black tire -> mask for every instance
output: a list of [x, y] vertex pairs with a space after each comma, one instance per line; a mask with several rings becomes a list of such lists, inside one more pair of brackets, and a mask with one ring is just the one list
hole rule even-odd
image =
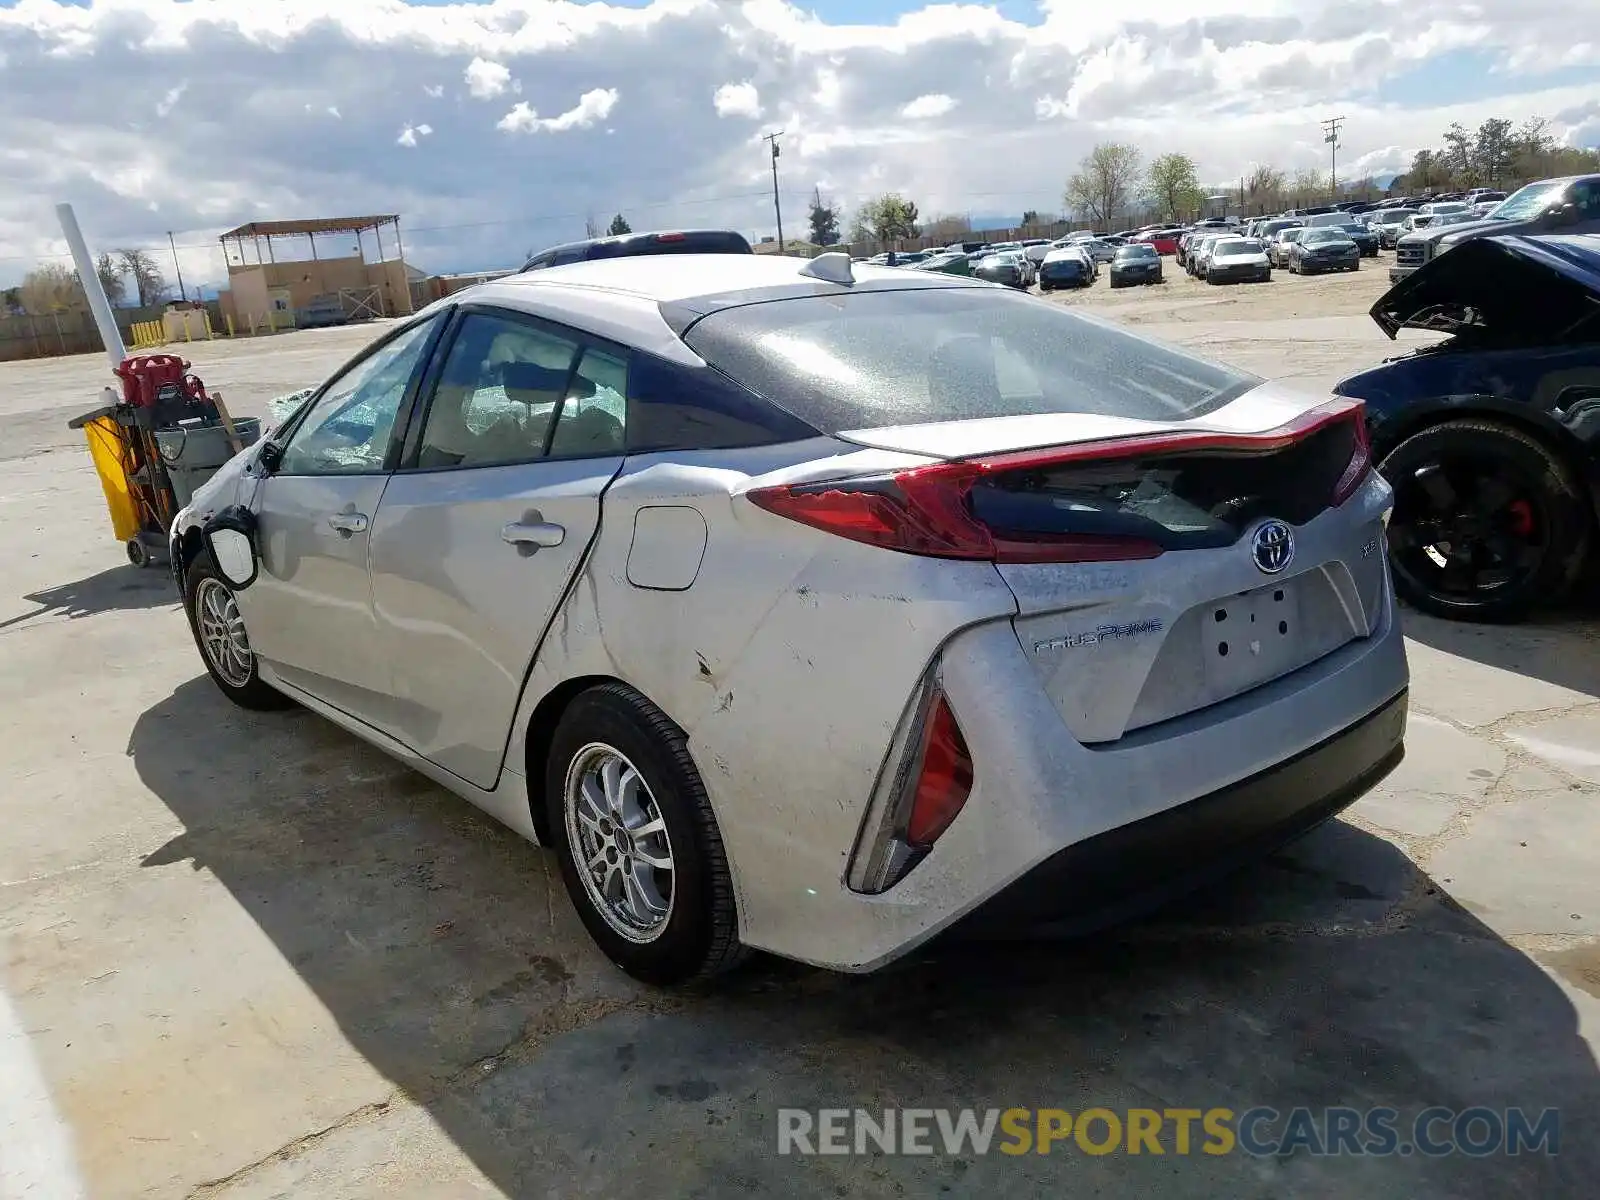
[[207, 553], [201, 552], [190, 565], [185, 575], [184, 606], [197, 649], [211, 679], [227, 698], [239, 707], [253, 711], [275, 711], [295, 707], [295, 701], [272, 687], [260, 678], [258, 663], [253, 653], [249, 655], [247, 670], [240, 679], [231, 679], [220, 671], [208, 651], [201, 630], [201, 618], [197, 608], [203, 589], [219, 588], [231, 598], [233, 592], [215, 571]]
[[[733, 885], [714, 812], [681, 730], [658, 708], [621, 683], [608, 683], [580, 694], [566, 709], [554, 735], [544, 774], [548, 825], [567, 891], [586, 929], [605, 955], [630, 976], [653, 985], [670, 986], [712, 976], [738, 965], [747, 954], [739, 942]], [[619, 752], [640, 775], [665, 826], [673, 864], [671, 906], [662, 928], [648, 941], [631, 940], [615, 930], [589, 894], [569, 837], [566, 810], [568, 772], [586, 748], [599, 744]]]
[[[1579, 577], [1593, 539], [1593, 522], [1580, 481], [1570, 465], [1532, 434], [1489, 420], [1467, 418], [1434, 425], [1407, 438], [1383, 460], [1379, 470], [1396, 490], [1396, 507], [1389, 526], [1390, 555], [1396, 592], [1417, 610], [1448, 619], [1503, 623], [1521, 620], [1534, 606], [1558, 601]], [[1461, 597], [1431, 586], [1427, 575], [1415, 567], [1414, 506], [1408, 491], [1425, 467], [1450, 462], [1497, 462], [1530, 503], [1528, 522], [1532, 530], [1543, 530], [1543, 543], [1532, 565], [1518, 577], [1480, 597]]]

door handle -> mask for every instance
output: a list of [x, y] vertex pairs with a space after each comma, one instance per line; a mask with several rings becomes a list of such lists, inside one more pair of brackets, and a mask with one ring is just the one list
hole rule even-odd
[[369, 519], [365, 514], [355, 513], [339, 513], [328, 516], [328, 523], [331, 528], [346, 536], [366, 531], [368, 527]]
[[557, 524], [542, 522], [514, 522], [504, 526], [501, 532], [501, 537], [505, 542], [520, 547], [527, 547], [530, 551], [542, 547], [553, 547], [561, 545], [565, 536], [565, 528]]

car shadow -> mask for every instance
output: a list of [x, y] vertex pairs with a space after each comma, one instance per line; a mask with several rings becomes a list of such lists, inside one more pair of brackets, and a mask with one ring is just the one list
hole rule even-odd
[[[1150, 920], [1080, 943], [967, 944], [943, 941], [873, 976], [849, 977], [763, 958], [715, 985], [670, 995], [633, 985], [602, 960], [584, 936], [549, 858], [421, 777], [308, 713], [252, 714], [231, 709], [204, 677], [185, 683], [137, 719], [128, 748], [142, 780], [185, 827], [143, 865], [211, 871], [333, 1016], [351, 1047], [419, 1107], [488, 1181], [510, 1197], [626, 1194], [839, 1196], [1096, 1194], [1158, 1197], [1348, 1195], [1469, 1200], [1581, 1194], [1600, 1163], [1580, 1116], [1600, 1110], [1600, 1078], [1571, 1003], [1548, 974], [1460, 907], [1390, 843], [1336, 821], [1226, 885]], [[1252, 1158], [1178, 1153], [1169, 1131], [1165, 1154], [1090, 1154], [1068, 1143], [1048, 1155], [779, 1156], [779, 1108], [887, 1107], [1245, 1109], [1390, 1105], [1411, 1116], [1427, 1106], [1562, 1109], [1561, 1155]], [[311, 1158], [338, 1172], [339, 1130], [319, 1136], [318, 1150], [267, 1161], [261, 1194], [314, 1194]]]
[[0, 630], [41, 618], [59, 616], [69, 619], [79, 619], [110, 611], [125, 611], [173, 606], [179, 602], [170, 575], [164, 568], [141, 569], [125, 564], [92, 575], [84, 579], [25, 594], [21, 599], [37, 606], [34, 610], [0, 621]]
[[1451, 621], [1427, 615], [1407, 607], [1402, 611], [1405, 637], [1442, 653], [1534, 678], [1585, 695], [1600, 696], [1600, 604], [1578, 600], [1554, 609], [1542, 611], [1524, 623], [1504, 625]]

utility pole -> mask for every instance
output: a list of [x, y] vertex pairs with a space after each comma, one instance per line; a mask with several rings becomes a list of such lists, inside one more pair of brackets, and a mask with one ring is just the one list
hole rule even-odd
[[1333, 199], [1337, 202], [1337, 151], [1339, 147], [1339, 135], [1340, 127], [1345, 121], [1343, 115], [1326, 119], [1321, 122], [1324, 134], [1324, 140], [1330, 147], [1330, 182]]
[[180, 300], [187, 300], [174, 239], [172, 232], [168, 230], [169, 242], [173, 258], [178, 288], [180, 293]]
[[769, 142], [773, 183], [773, 196], [777, 228], [777, 237], [780, 254], [784, 252], [784, 239], [782, 227], [781, 208], [778, 179], [778, 159], [780, 155], [779, 139], [785, 131], [778, 131], [764, 135], [763, 140]]

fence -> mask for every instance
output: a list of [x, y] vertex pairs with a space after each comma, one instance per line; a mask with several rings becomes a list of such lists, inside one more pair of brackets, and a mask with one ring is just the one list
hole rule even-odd
[[[266, 314], [241, 323], [237, 330], [232, 319], [224, 317], [217, 302], [209, 301], [200, 306], [183, 307], [152, 306], [114, 310], [125, 345], [130, 351], [228, 336], [274, 332], [294, 327], [293, 314]], [[90, 312], [73, 310], [35, 316], [17, 315], [0, 317], [0, 362], [101, 352], [104, 346]]]

